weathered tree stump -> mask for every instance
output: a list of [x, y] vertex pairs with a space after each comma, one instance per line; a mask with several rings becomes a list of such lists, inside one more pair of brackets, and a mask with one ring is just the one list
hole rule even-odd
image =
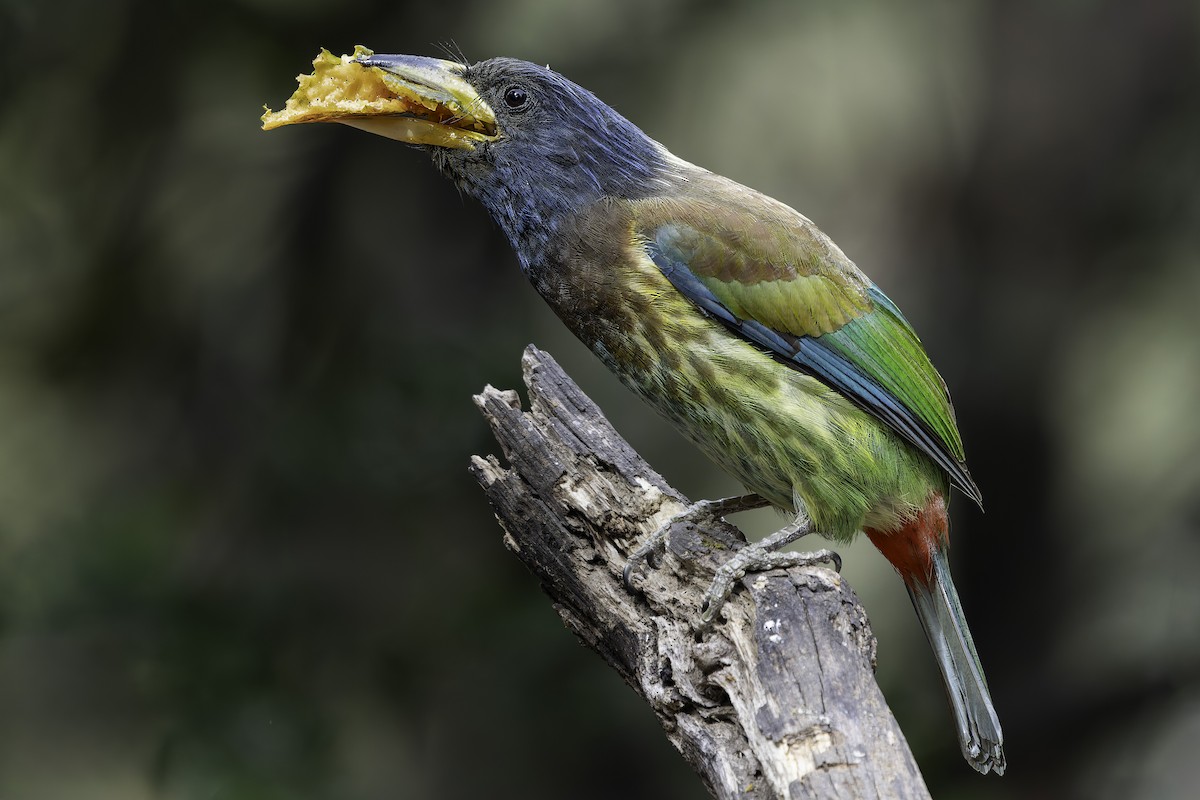
[[494, 456], [472, 458], [472, 468], [505, 531], [505, 542], [538, 578], [567, 626], [612, 666], [650, 705], [669, 737], [717, 798], [928, 798], [928, 792], [904, 738], [873, 677], [876, 640], [856, 595], [837, 573], [819, 566], [750, 574], [725, 604], [718, 622], [705, 630], [699, 622], [699, 606], [716, 567], [745, 541], [739, 531], [724, 523], [708, 525], [675, 524], [657, 569], [644, 568], [638, 577], [639, 596], [624, 589], [621, 572], [636, 543], [684, 508], [688, 501], [642, 460], [549, 355], [531, 346], [522, 357], [531, 410], [522, 412], [517, 392], [486, 388], [475, 400], [495, 433], [508, 467]]

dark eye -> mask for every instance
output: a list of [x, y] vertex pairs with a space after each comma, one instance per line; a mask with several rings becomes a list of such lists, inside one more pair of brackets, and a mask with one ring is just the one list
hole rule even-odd
[[511, 86], [505, 90], [503, 98], [506, 105], [510, 110], [522, 110], [529, 104], [529, 96], [525, 89], [518, 86]]

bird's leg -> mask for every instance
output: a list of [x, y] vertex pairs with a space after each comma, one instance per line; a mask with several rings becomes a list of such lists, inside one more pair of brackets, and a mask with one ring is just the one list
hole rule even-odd
[[629, 557], [622, 576], [625, 587], [631, 592], [636, 591], [632, 584], [632, 573], [642, 563], [647, 561], [650, 554], [663, 545], [671, 528], [678, 522], [695, 522], [703, 520], [714, 520], [732, 514], [764, 507], [771, 503], [755, 493], [715, 500], [705, 500], [694, 503], [671, 518], [648, 537]]
[[841, 570], [841, 558], [836, 552], [826, 549], [806, 553], [790, 552], [778, 552], [779, 549], [811, 532], [814, 528], [811, 521], [801, 509], [793, 522], [773, 534], [738, 551], [719, 568], [701, 606], [702, 622], [706, 625], [712, 622], [732, 590], [734, 583], [750, 572], [798, 566], [810, 566], [822, 562], [831, 562], [837, 572]]

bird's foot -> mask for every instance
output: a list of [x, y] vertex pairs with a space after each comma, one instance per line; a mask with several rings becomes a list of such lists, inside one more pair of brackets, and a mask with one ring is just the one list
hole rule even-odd
[[629, 557], [623, 571], [622, 578], [626, 589], [632, 593], [636, 591], [632, 583], [633, 572], [644, 562], [648, 562], [649, 556], [663, 545], [671, 528], [678, 522], [694, 522], [719, 519], [727, 515], [769, 506], [769, 502], [755, 493], [716, 500], [705, 500], [694, 503], [671, 518], [648, 537]]
[[828, 549], [823, 549], [812, 552], [778, 552], [778, 548], [782, 547], [812, 531], [812, 522], [800, 513], [795, 521], [765, 539], [742, 548], [719, 567], [701, 605], [701, 618], [703, 626], [711, 624], [732, 591], [735, 583], [749, 573], [779, 568], [789, 568], [797, 566], [811, 566], [824, 562], [832, 564], [839, 573], [842, 567], [840, 554]]

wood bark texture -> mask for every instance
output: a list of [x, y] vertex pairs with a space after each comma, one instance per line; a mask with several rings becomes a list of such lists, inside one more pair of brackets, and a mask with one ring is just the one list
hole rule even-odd
[[504, 458], [474, 456], [471, 469], [485, 491], [503, 529], [505, 543], [537, 577], [568, 628], [611, 665], [648, 703], [671, 740], [716, 798], [927, 798], [928, 792], [906, 742], [874, 679], [875, 641], [865, 613], [850, 587], [837, 573], [819, 566], [752, 574], [743, 579], [712, 626], [701, 626], [698, 607], [718, 565], [745, 542], [739, 531], [724, 523], [675, 523], [662, 557], [636, 574], [640, 595], [627, 592], [620, 577], [628, 555], [638, 543], [687, 506], [688, 501], [642, 460], [549, 355], [531, 346], [522, 359], [531, 408], [523, 412], [517, 393], [488, 387], [474, 399], [494, 431]]

